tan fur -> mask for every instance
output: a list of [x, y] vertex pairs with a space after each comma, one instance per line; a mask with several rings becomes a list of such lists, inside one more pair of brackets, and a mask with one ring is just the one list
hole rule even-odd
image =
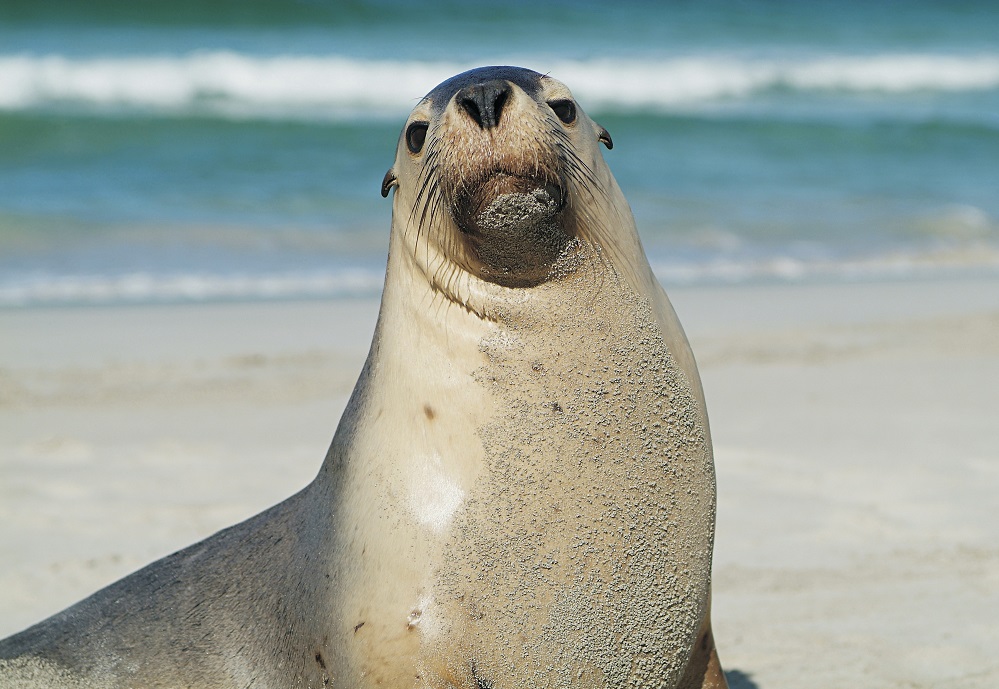
[[686, 671], [678, 689], [728, 689], [728, 684], [725, 676], [721, 668], [711, 628], [710, 617], [710, 602], [708, 610], [698, 634]]
[[[0, 645], [0, 686], [33, 689], [57, 685], [76, 689], [176, 687], [510, 688], [517, 687], [725, 687], [710, 633], [709, 601], [715, 494], [709, 427], [696, 366], [674, 312], [647, 265], [628, 206], [597, 149], [607, 134], [581, 111], [573, 123], [559, 122], [547, 104], [572, 94], [556, 80], [523, 72], [535, 96], [514, 84], [497, 127], [476, 129], [453, 101], [423, 100], [409, 120], [428, 122], [428, 147], [413, 154], [402, 137], [384, 190], [396, 189], [386, 282], [372, 348], [319, 475], [304, 491], [262, 514], [142, 570]], [[454, 197], [469, 192], [488, 203], [500, 189], [529, 190], [558, 182], [569, 194], [564, 212], [543, 221], [541, 230], [566, 233], [544, 271], [483, 268], [482, 243], [497, 240], [486, 232], [470, 241], [455, 222]], [[521, 71], [486, 69], [462, 81], [504, 74], [520, 80]], [[577, 171], [569, 175], [556, 141], [570, 148]], [[512, 187], [492, 173], [518, 175]]]

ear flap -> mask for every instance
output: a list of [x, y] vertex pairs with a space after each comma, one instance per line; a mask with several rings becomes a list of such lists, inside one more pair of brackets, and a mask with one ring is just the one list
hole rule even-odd
[[381, 186], [381, 194], [383, 198], [387, 197], [391, 188], [398, 186], [397, 178], [392, 168], [390, 168], [383, 179]]
[[608, 150], [613, 149], [613, 142], [611, 137], [608, 131], [604, 128], [598, 125], [598, 140], [605, 145]]

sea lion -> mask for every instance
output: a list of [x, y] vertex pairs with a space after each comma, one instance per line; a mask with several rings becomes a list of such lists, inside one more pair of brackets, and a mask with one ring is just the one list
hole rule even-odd
[[521, 67], [487, 67], [460, 74], [438, 85], [415, 107], [403, 130], [381, 193], [395, 189], [389, 256], [379, 319], [367, 360], [316, 480], [283, 503], [124, 578], [65, 611], [0, 643], [0, 685], [6, 687], [150, 688], [155, 687], [403, 687], [495, 689], [530, 687], [725, 687], [708, 621], [716, 486], [707, 417], [694, 359], [670, 303], [649, 269], [629, 207], [598, 150], [611, 136], [584, 114], [565, 85]]

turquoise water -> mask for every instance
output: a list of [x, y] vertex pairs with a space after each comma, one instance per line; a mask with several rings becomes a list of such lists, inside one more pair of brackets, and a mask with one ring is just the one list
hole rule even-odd
[[387, 245], [390, 205], [377, 193], [405, 115], [420, 96], [451, 74], [482, 64], [520, 64], [565, 80], [586, 110], [611, 131], [616, 147], [605, 155], [633, 207], [653, 267], [666, 283], [760, 280], [850, 279], [999, 270], [999, 3], [691, 2], [324, 3], [277, 0], [149, 3], [0, 2], [0, 305], [330, 296], [378, 293]]

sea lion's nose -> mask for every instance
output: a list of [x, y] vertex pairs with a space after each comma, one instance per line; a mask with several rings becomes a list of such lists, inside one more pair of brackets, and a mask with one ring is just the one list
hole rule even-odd
[[460, 90], [456, 96], [457, 102], [482, 129], [489, 129], [498, 126], [502, 110], [511, 93], [511, 86], [506, 80], [496, 79], [468, 86]]

